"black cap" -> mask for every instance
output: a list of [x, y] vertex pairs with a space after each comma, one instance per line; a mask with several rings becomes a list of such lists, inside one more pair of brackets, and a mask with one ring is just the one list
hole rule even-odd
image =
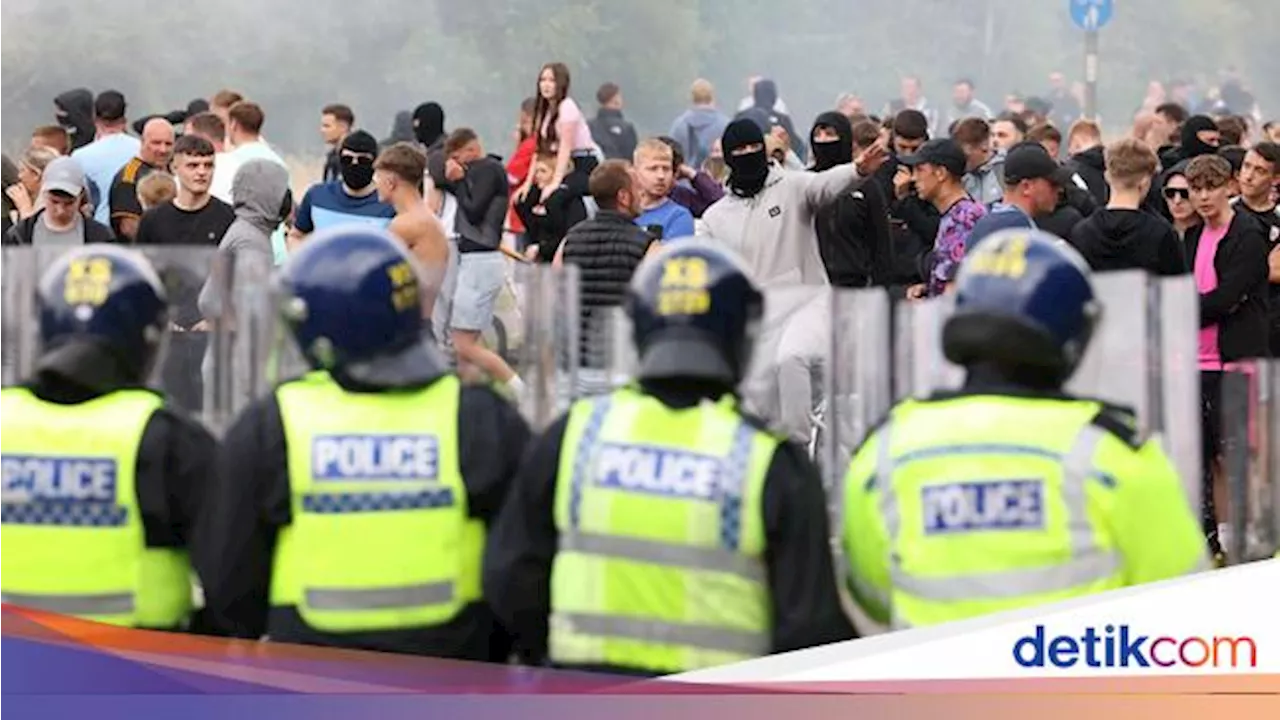
[[126, 100], [121, 92], [113, 90], [107, 90], [98, 94], [94, 103], [94, 113], [96, 119], [109, 122], [113, 122], [123, 119], [126, 113]]
[[1057, 163], [1040, 144], [1033, 142], [1023, 142], [1012, 147], [1007, 153], [1003, 167], [1004, 182], [1008, 186], [1026, 180], [1044, 178], [1059, 186], [1064, 186], [1072, 183], [1072, 173]]
[[916, 153], [898, 159], [901, 163], [909, 167], [915, 167], [922, 164], [928, 164], [943, 167], [956, 177], [961, 177], [965, 174], [967, 163], [966, 155], [958, 143], [948, 138], [940, 138], [928, 141], [921, 146]]

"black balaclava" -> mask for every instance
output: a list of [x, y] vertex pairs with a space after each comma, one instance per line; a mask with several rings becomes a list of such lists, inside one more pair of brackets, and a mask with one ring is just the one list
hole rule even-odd
[[[753, 197], [763, 188], [769, 174], [769, 164], [764, 144], [764, 137], [758, 125], [749, 119], [741, 118], [728, 123], [722, 137], [723, 156], [730, 170], [729, 185], [734, 194], [743, 197]], [[754, 152], [741, 155], [734, 154], [733, 150], [753, 144], [759, 144], [760, 148]]]
[[1216, 130], [1217, 127], [1213, 119], [1205, 115], [1196, 115], [1187, 119], [1181, 128], [1181, 137], [1182, 157], [1188, 159], [1203, 155], [1216, 154], [1218, 150], [1217, 146], [1210, 145], [1200, 140], [1198, 136], [1199, 131]]
[[[353, 190], [363, 190], [373, 182], [374, 170], [374, 160], [378, 152], [378, 144], [373, 136], [361, 129], [349, 134], [341, 143], [339, 155], [339, 169], [344, 184]], [[348, 156], [342, 150], [369, 156], [356, 159]]]
[[[829, 111], [820, 114], [815, 120], [810, 136], [810, 144], [814, 160], [813, 170], [822, 171], [840, 165], [852, 162], [852, 125], [848, 118], [840, 112]], [[836, 141], [816, 142], [814, 138], [818, 126], [826, 126], [834, 129], [838, 137]]]
[[418, 106], [414, 111], [413, 116], [414, 135], [419, 142], [428, 147], [432, 146], [444, 133], [444, 124], [445, 116], [442, 107], [434, 102], [428, 102]]
[[57, 111], [56, 120], [68, 133], [72, 150], [78, 149], [94, 141], [96, 133], [96, 127], [94, 121], [94, 96], [90, 90], [83, 88], [78, 88], [58, 95], [54, 101]]
[[753, 87], [753, 98], [754, 106], [772, 111], [777, 102], [778, 96], [778, 92], [776, 84], [773, 80], [765, 78], [757, 81]]

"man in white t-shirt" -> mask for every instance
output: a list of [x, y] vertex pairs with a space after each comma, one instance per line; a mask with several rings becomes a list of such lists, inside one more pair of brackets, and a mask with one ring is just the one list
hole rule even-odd
[[[216, 159], [215, 167], [224, 163], [230, 169], [222, 177], [232, 179], [239, 167], [250, 160], [261, 159], [270, 161], [288, 169], [287, 163], [261, 138], [261, 129], [265, 122], [265, 114], [260, 106], [253, 102], [242, 101], [233, 105], [228, 111], [227, 136], [233, 148]], [[272, 244], [276, 265], [283, 263], [286, 255], [286, 234], [282, 224], [272, 235]], [[222, 178], [215, 175], [214, 185], [210, 191], [216, 196], [222, 188], [216, 182]]]

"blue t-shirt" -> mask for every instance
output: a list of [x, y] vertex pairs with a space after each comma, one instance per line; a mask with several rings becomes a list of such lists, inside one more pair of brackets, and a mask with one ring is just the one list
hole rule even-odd
[[991, 210], [974, 225], [966, 245], [966, 254], [970, 253], [982, 239], [999, 231], [1009, 229], [1037, 229], [1035, 221], [1021, 209], [1013, 205], [998, 203], [993, 206]]
[[105, 225], [110, 225], [109, 191], [115, 176], [140, 150], [140, 141], [136, 138], [123, 133], [116, 133], [90, 143], [73, 152], [72, 156], [80, 166], [90, 184], [98, 190], [95, 204], [94, 219]]
[[660, 225], [663, 229], [662, 240], [669, 240], [694, 236], [694, 220], [690, 210], [676, 203], [669, 198], [665, 198], [661, 203], [654, 207], [644, 211], [636, 218], [635, 223], [643, 228], [652, 225]]
[[353, 197], [346, 192], [341, 181], [317, 184], [308, 189], [297, 209], [294, 224], [296, 228], [305, 233], [309, 233], [344, 224], [362, 224], [382, 228], [387, 227], [395, 214], [393, 206], [379, 200], [376, 192], [363, 197]]

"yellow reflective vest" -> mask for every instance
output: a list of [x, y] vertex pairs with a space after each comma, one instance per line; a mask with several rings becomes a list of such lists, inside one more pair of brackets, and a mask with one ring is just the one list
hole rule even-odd
[[457, 377], [447, 376], [422, 389], [358, 394], [342, 389], [327, 373], [317, 372], [281, 385], [276, 392], [286, 439], [292, 519], [277, 538], [269, 601], [275, 606], [294, 606], [308, 626], [327, 633], [421, 628], [449, 622], [467, 603], [480, 599], [480, 562], [483, 551], [483, 525], [468, 518], [467, 495], [460, 468], [457, 422], [461, 388]]
[[63, 405], [42, 401], [27, 389], [15, 387], [0, 391], [0, 452], [3, 469], [3, 510], [0, 581], [5, 602], [122, 626], [169, 628], [181, 625], [191, 610], [190, 567], [185, 549], [147, 548], [135, 484], [139, 449], [148, 422], [163, 403], [161, 396], [145, 390], [120, 390], [79, 404]]
[[761, 505], [765, 478], [779, 440], [744, 423], [731, 396], [685, 409], [672, 409], [630, 387], [608, 395], [579, 402], [571, 409], [561, 451], [554, 514], [560, 540], [551, 575], [550, 659], [557, 664], [621, 666], [663, 674], [760, 657], [770, 651], [771, 609], [764, 562], [765, 541]]
[[1104, 407], [1097, 401], [976, 395], [942, 400], [903, 402], [856, 453], [844, 482], [843, 539], [851, 591], [873, 619], [901, 628], [935, 624], [1046, 603], [1177, 576], [1208, 567], [1205, 543], [1174, 468], [1155, 440], [1132, 444], [1094, 422]]

